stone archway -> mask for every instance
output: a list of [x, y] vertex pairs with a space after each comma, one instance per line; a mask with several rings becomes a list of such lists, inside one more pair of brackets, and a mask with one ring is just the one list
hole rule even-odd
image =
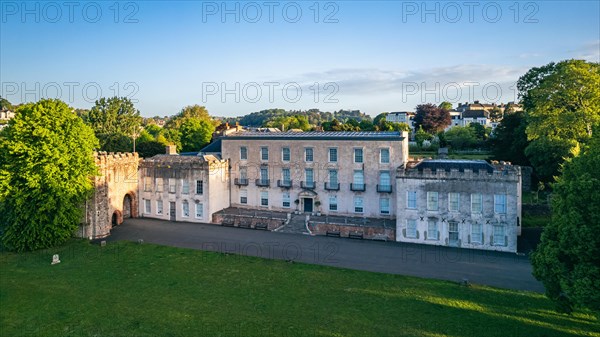
[[133, 199], [130, 194], [125, 194], [124, 198], [123, 199], [122, 218], [125, 219], [135, 217], [133, 211], [134, 207], [133, 206]]
[[114, 212], [113, 213], [111, 219], [111, 227], [114, 227], [121, 224], [123, 221], [122, 214], [118, 210]]

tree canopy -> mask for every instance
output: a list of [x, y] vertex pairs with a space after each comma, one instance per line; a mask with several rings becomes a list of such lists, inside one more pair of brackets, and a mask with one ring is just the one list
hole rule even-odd
[[443, 110], [449, 111], [452, 110], [452, 104], [449, 102], [445, 101], [441, 103], [440, 102], [439, 108]]
[[595, 133], [589, 147], [585, 149], [581, 155], [565, 163], [561, 176], [553, 186], [552, 211], [552, 221], [544, 230], [540, 243], [532, 256], [532, 262], [535, 277], [544, 283], [548, 297], [554, 301], [560, 310], [569, 312], [577, 306], [600, 312], [600, 201], [600, 178], [597, 173], [600, 166], [600, 137]]
[[558, 169], [565, 158], [569, 158], [576, 154], [581, 144], [585, 144], [591, 137], [594, 127], [600, 124], [600, 64], [577, 60], [568, 60], [557, 63], [553, 63], [537, 68], [533, 68], [520, 78], [517, 85], [528, 120], [526, 131], [528, 138], [531, 142], [527, 148], [526, 153], [534, 167], [541, 175], [541, 179], [550, 180], [558, 173]]
[[0, 135], [0, 222], [3, 231], [2, 242], [6, 248], [18, 251], [33, 250], [50, 247], [61, 244], [72, 236], [83, 216], [83, 203], [93, 188], [90, 177], [97, 172], [93, 157], [93, 150], [99, 145], [92, 129], [64, 102], [57, 100], [42, 100], [36, 103], [25, 104], [19, 107], [16, 115]]
[[[132, 138], [138, 133], [141, 127], [142, 118], [139, 111], [135, 108], [132, 102], [127, 98], [111, 97], [113, 98], [102, 98], [96, 101], [94, 106], [87, 115], [86, 122], [91, 125], [100, 142], [101, 149], [105, 151], [115, 151], [115, 140], [119, 140], [119, 144], [125, 144], [123, 138]], [[120, 149], [121, 145], [117, 147], [122, 151], [131, 151], [131, 148], [124, 149]]]
[[178, 151], [195, 151], [199, 150], [210, 141], [216, 128], [221, 123], [217, 120], [214, 120], [209, 114], [205, 106], [195, 105], [184, 107], [180, 112], [166, 123], [159, 135], [155, 137], [157, 142], [163, 142], [163, 137], [168, 143], [177, 145]]
[[13, 109], [13, 105], [6, 99], [0, 96], [0, 110], [5, 110], [3, 109], [11, 110]]
[[416, 107], [416, 113], [414, 118], [414, 122], [415, 128], [420, 129], [418, 128], [422, 127], [424, 131], [433, 134], [443, 130], [451, 124], [451, 117], [448, 110], [445, 110], [430, 103], [425, 104], [421, 104]]
[[474, 128], [468, 127], [455, 126], [443, 134], [446, 142], [454, 149], [463, 149], [470, 148], [474, 147], [477, 143], [477, 137]]
[[182, 151], [186, 152], [197, 151], [209, 143], [215, 130], [215, 126], [209, 121], [195, 117], [185, 119], [181, 125], [180, 130]]
[[524, 112], [515, 112], [505, 116], [494, 131], [490, 139], [492, 153], [494, 159], [499, 160], [508, 161], [516, 165], [528, 166], [531, 165], [528, 158], [525, 154], [525, 149], [529, 144], [526, 133], [527, 122], [526, 117]]
[[307, 116], [297, 115], [292, 116], [280, 116], [270, 121], [265, 123], [263, 126], [267, 127], [283, 129], [284, 130], [296, 129], [300, 129], [304, 131], [308, 131], [312, 129], [312, 125], [309, 122]]

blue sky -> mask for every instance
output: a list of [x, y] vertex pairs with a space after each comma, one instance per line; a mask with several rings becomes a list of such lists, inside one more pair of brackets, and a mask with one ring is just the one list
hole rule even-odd
[[89, 108], [98, 96], [131, 96], [143, 116], [170, 115], [191, 104], [204, 104], [212, 115], [234, 116], [270, 108], [301, 109], [319, 108], [323, 110], [359, 109], [374, 116], [383, 111], [412, 110], [417, 104], [447, 100], [454, 103], [470, 101], [505, 102], [515, 100], [515, 81], [530, 68], [570, 58], [600, 62], [600, 1], [523, 1], [469, 2], [403, 1], [279, 2], [123, 1], [116, 6], [114, 1], [78, 2], [72, 6], [68, 2], [1, 1], [0, 6], [0, 94], [15, 103], [47, 97], [60, 98], [75, 107]]

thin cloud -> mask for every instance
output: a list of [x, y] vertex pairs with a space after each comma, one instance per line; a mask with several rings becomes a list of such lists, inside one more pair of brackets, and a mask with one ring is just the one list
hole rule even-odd
[[570, 51], [576, 59], [581, 59], [592, 62], [600, 62], [600, 40], [596, 40], [585, 44], [579, 48]]
[[514, 83], [523, 74], [527, 71], [528, 67], [512, 67], [506, 66], [462, 64], [453, 66], [429, 68], [425, 69], [408, 71], [371, 68], [347, 68], [333, 69], [321, 72], [306, 73], [293, 78], [286, 79], [281, 82], [295, 81], [304, 87], [308, 87], [316, 82], [322, 84], [329, 82], [334, 82], [339, 86], [341, 95], [370, 95], [377, 94], [382, 95], [399, 92], [409, 84], [415, 84], [429, 88], [435, 88], [436, 84], [442, 87], [449, 85], [456, 85], [463, 86], [467, 83], [478, 83], [482, 85], [489, 83]]

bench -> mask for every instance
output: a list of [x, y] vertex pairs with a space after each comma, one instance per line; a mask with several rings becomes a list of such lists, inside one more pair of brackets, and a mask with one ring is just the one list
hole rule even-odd
[[268, 230], [268, 228], [267, 224], [261, 223], [257, 223], [255, 227], [255, 229], [260, 230]]
[[356, 233], [350, 233], [348, 234], [348, 238], [353, 239], [362, 239], [364, 238], [363, 233], [358, 233], [358, 232]]
[[224, 226], [233, 227], [235, 222], [236, 221], [232, 218], [226, 217], [228, 218], [224, 218], [222, 222], [222, 226]]
[[243, 228], [251, 228], [251, 222], [250, 220], [245, 218], [241, 218], [239, 223], [238, 227]]
[[340, 232], [338, 231], [327, 231], [326, 234], [326, 236], [335, 237], [340, 237]]

